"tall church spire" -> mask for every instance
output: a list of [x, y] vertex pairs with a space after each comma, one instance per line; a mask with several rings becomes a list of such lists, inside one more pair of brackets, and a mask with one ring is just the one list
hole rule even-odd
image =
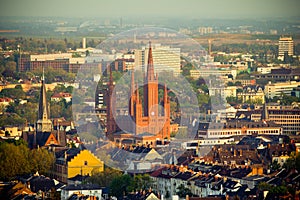
[[147, 71], [146, 76], [144, 82], [144, 115], [147, 116], [151, 116], [153, 117], [158, 115], [158, 78], [157, 74], [155, 77], [154, 72], [154, 66], [153, 62], [152, 51], [151, 42], [149, 42], [149, 47]]
[[39, 105], [38, 113], [37, 130], [39, 132], [51, 132], [52, 130], [52, 123], [50, 119], [49, 107], [48, 105], [46, 93], [45, 79], [44, 74], [44, 69], [43, 67], [42, 81], [41, 79], [42, 83], [40, 92]]
[[149, 49], [148, 56], [147, 71], [147, 79], [148, 81], [152, 81], [155, 80], [154, 71], [153, 59], [152, 52], [151, 42], [149, 42]]

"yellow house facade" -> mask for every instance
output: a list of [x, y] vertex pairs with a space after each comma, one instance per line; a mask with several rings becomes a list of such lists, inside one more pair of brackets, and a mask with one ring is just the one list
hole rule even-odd
[[86, 149], [70, 148], [72, 149], [67, 149], [56, 153], [56, 159], [54, 167], [50, 173], [52, 177], [62, 182], [67, 183], [68, 179], [74, 177], [78, 175], [86, 176], [87, 175], [92, 175], [92, 171], [104, 172], [104, 162], [97, 158], [93, 153]]
[[104, 169], [104, 163], [88, 150], [84, 149], [86, 150], [83, 150], [78, 154], [70, 161], [68, 163], [68, 178], [71, 178], [79, 174], [80, 175], [91, 175], [93, 170], [100, 172], [102, 172]]

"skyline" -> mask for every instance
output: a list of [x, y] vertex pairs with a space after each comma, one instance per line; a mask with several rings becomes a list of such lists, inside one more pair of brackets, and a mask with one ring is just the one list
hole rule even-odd
[[298, 10], [300, 2], [296, 0], [265, 0], [263, 1], [255, 0], [242, 3], [237, 0], [227, 0], [226, 3], [221, 3], [216, 0], [209, 1], [199, 0], [190, 0], [188, 3], [184, 2], [176, 2], [176, 6], [172, 0], [166, 0], [162, 1], [158, 0], [147, 1], [135, 0], [126, 1], [114, 0], [110, 1], [100, 0], [75, 1], [67, 0], [61, 1], [57, 0], [49, 1], [29, 0], [25, 1], [17, 0], [1, 0], [0, 15], [1, 17], [7, 16], [60, 17], [71, 17], [75, 18], [92, 17], [104, 17], [108, 18], [117, 17], [148, 17], [152, 16], [161, 17], [176, 17], [199, 18], [236, 18], [240, 19], [247, 18], [255, 19], [266, 18], [291, 18], [296, 19], [300, 17]]

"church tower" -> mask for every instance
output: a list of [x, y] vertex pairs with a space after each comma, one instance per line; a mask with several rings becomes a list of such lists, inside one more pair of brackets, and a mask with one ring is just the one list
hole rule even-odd
[[[158, 75], [154, 73], [154, 68], [151, 43], [149, 43], [149, 49], [147, 71], [144, 75], [143, 92], [143, 102], [140, 96], [140, 89], [135, 81], [134, 74], [134, 70], [131, 71], [131, 77], [130, 90], [128, 96], [128, 107], [129, 113], [125, 115], [119, 115], [114, 118], [113, 113], [116, 112], [114, 108], [114, 104], [116, 101], [113, 94], [114, 86], [111, 74], [110, 75], [110, 80], [108, 86], [108, 91], [107, 95], [108, 99], [107, 110], [107, 137], [111, 140], [115, 139], [119, 141], [123, 139], [131, 139], [143, 141], [154, 146], [159, 140], [163, 145], [165, 140], [170, 140], [170, 99], [168, 96], [168, 90], [166, 85], [162, 86], [163, 92], [163, 98], [159, 101], [159, 88]], [[122, 134], [113, 134], [120, 129], [121, 126], [125, 133], [123, 137]], [[128, 133], [132, 134], [131, 136], [125, 135]]]
[[45, 82], [44, 73], [44, 69], [43, 71], [42, 80], [42, 84], [40, 92], [39, 105], [38, 113], [37, 128], [37, 132], [50, 132], [53, 130], [53, 126], [51, 121], [50, 118], [49, 106], [47, 101], [46, 92]]
[[110, 139], [114, 138], [113, 137], [113, 133], [116, 132], [117, 128], [116, 122], [114, 117], [114, 113], [115, 95], [113, 94], [114, 90], [114, 83], [112, 75], [112, 71], [111, 68], [106, 68], [109, 69], [109, 79], [107, 95], [106, 94], [107, 98], [107, 137]]
[[152, 116], [150, 117], [158, 116], [158, 75], [155, 75], [154, 72], [154, 67], [153, 62], [152, 51], [151, 42], [149, 42], [148, 65], [147, 63], [147, 72], [145, 76], [144, 85], [144, 102], [145, 100], [144, 107], [144, 116]]

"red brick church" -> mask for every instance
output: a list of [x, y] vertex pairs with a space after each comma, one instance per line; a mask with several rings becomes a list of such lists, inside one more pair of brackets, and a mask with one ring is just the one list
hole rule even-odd
[[[146, 144], [155, 146], [159, 140], [162, 145], [165, 140], [170, 140], [170, 100], [168, 96], [167, 85], [159, 85], [158, 80], [158, 75], [154, 73], [154, 67], [152, 53], [151, 43], [149, 43], [149, 50], [147, 66], [147, 71], [144, 76], [143, 97], [144, 101], [142, 102], [139, 92], [139, 89], [135, 83], [134, 76], [134, 71], [131, 72], [131, 81], [129, 99], [129, 115], [125, 116], [118, 116], [114, 115], [115, 110], [113, 105], [115, 101], [113, 93], [114, 85], [111, 73], [110, 74], [110, 80], [108, 86], [107, 103], [108, 101], [107, 112], [107, 137], [111, 140], [117, 143]], [[159, 88], [163, 89], [163, 98], [159, 100]], [[126, 131], [120, 129], [118, 125], [125, 127]]]

